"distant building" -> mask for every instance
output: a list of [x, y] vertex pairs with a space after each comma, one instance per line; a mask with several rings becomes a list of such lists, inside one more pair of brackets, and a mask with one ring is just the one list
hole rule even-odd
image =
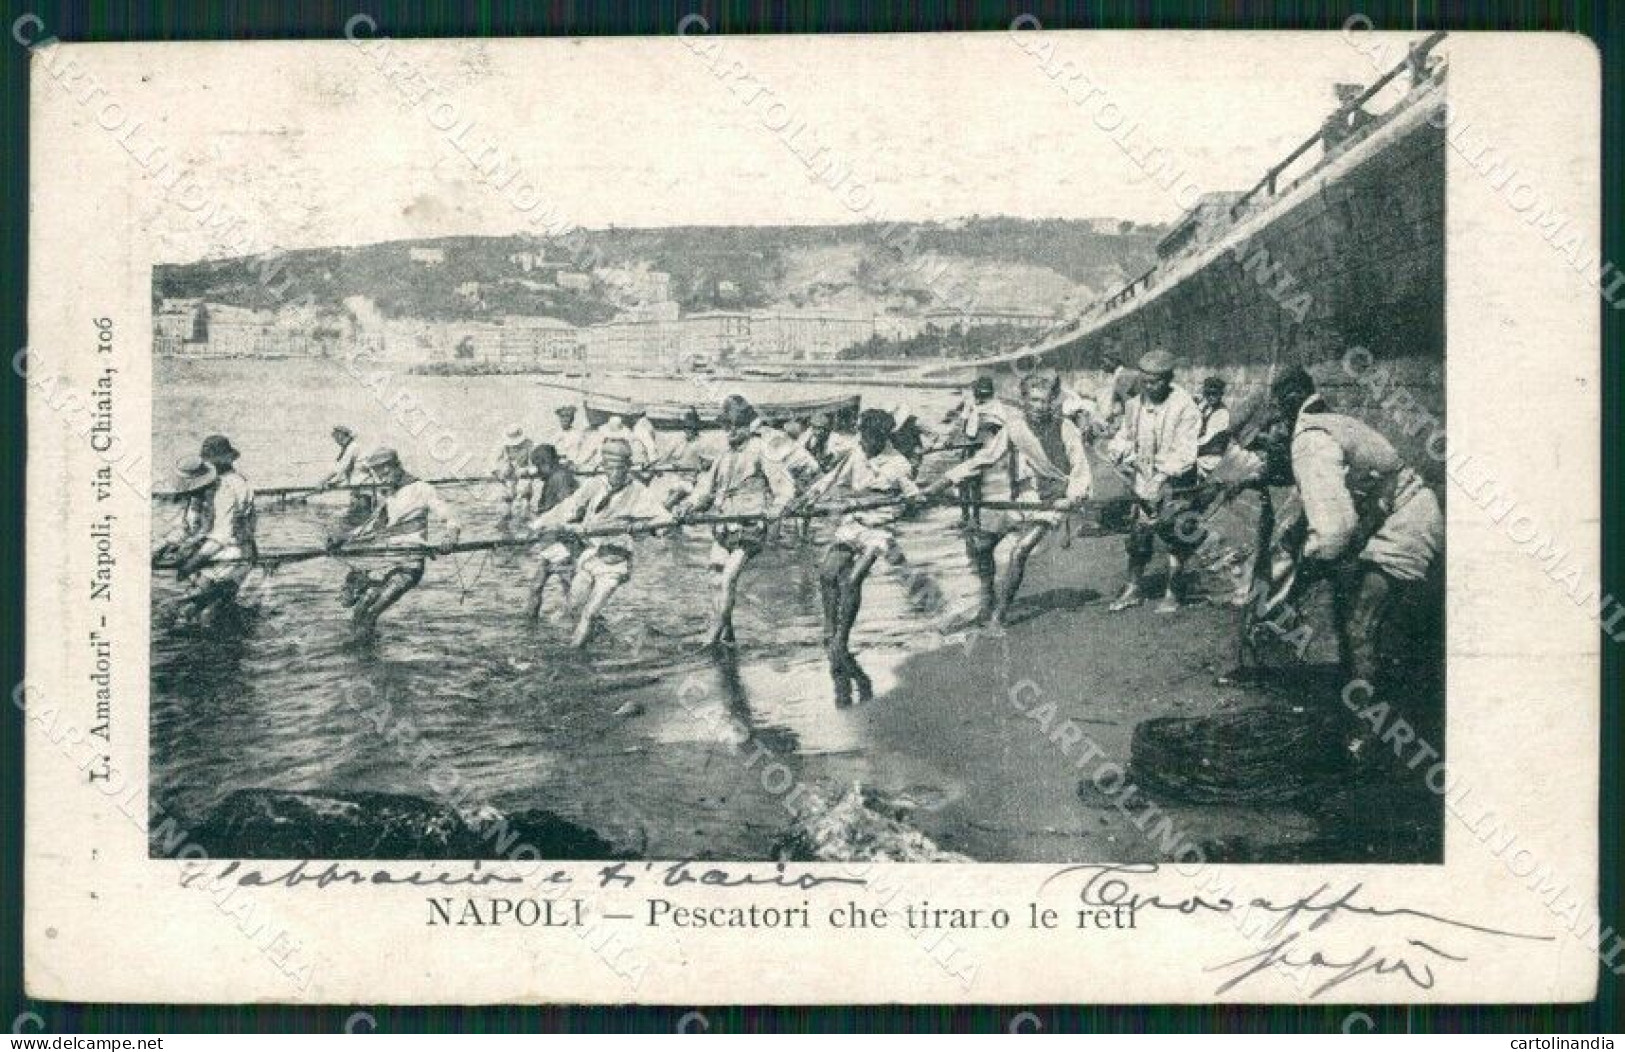
[[846, 315], [819, 311], [787, 312], [760, 312], [752, 315], [751, 350], [758, 357], [794, 360], [833, 358], [838, 352], [872, 338], [878, 329], [875, 315]]
[[499, 359], [505, 367], [541, 367], [554, 364], [579, 362], [582, 357], [582, 343], [577, 328], [562, 320], [543, 316], [508, 316], [503, 319], [499, 340]]
[[1038, 331], [1049, 328], [1058, 321], [1054, 315], [1012, 311], [939, 309], [925, 314], [925, 323], [944, 332], [957, 326], [962, 331], [973, 328], [994, 327], [1007, 327], [1033, 331]]
[[435, 267], [441, 265], [444, 261], [444, 250], [439, 248], [421, 247], [409, 247], [408, 252], [409, 261], [428, 267]]
[[523, 251], [510, 254], [507, 260], [522, 271], [528, 273], [533, 270], [542, 268], [546, 261], [546, 253], [540, 249], [535, 251]]
[[556, 284], [562, 289], [585, 292], [591, 290], [593, 283], [592, 276], [584, 273], [568, 271], [559, 271], [555, 278]]

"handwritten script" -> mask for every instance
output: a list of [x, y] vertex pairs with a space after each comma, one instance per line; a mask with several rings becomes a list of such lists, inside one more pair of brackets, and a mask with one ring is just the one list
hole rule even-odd
[[1366, 900], [1359, 881], [1338, 889], [1325, 882], [1306, 895], [1277, 902], [1263, 897], [1235, 898], [1229, 892], [1211, 897], [1147, 893], [1135, 885], [1160, 871], [1157, 864], [1092, 864], [1067, 867], [1047, 877], [1040, 891], [1059, 883], [1077, 882], [1079, 900], [1087, 907], [1123, 907], [1133, 912], [1160, 911], [1184, 915], [1212, 914], [1232, 916], [1240, 933], [1262, 948], [1206, 966], [1205, 971], [1223, 976], [1213, 993], [1222, 994], [1272, 970], [1307, 988], [1312, 999], [1362, 975], [1390, 977], [1422, 989], [1432, 989], [1436, 980], [1435, 968], [1468, 961], [1459, 944], [1479, 937], [1549, 942], [1555, 937], [1500, 929], [1405, 906], [1380, 905]]

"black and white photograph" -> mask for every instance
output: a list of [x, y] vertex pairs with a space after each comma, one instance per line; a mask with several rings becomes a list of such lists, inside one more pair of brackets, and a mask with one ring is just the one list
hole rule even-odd
[[[592, 140], [580, 114], [478, 110], [503, 81], [478, 43], [421, 69], [374, 26], [355, 24], [349, 78], [304, 86], [339, 111], [386, 112], [427, 155], [331, 149], [329, 112], [240, 134], [285, 141], [274, 154], [226, 147], [207, 160], [273, 196], [209, 202], [217, 218], [152, 269], [151, 853], [172, 854], [184, 828], [214, 856], [237, 858], [501, 858], [520, 839], [551, 858], [1048, 863], [1168, 861], [1429, 864], [1443, 861], [1443, 807], [1423, 781], [1445, 762], [1443, 462], [1428, 447], [1445, 429], [1445, 171], [1450, 39], [1419, 33], [1374, 55], [1333, 36], [1273, 70], [1163, 68], [1106, 92], [1068, 65], [1063, 42], [1013, 26], [1008, 47], [1046, 106], [1022, 107], [1010, 85], [980, 84], [991, 136], [930, 122], [931, 99], [906, 92], [873, 105], [844, 98], [840, 115], [869, 122], [865, 139], [798, 99], [693, 25], [668, 57], [718, 84], [681, 117], [700, 150], [665, 154], [635, 142], [641, 112]], [[330, 166], [384, 163], [367, 199], [330, 205], [319, 184]], [[877, 154], [890, 134], [925, 162], [889, 170]], [[527, 168], [524, 140], [560, 145]]]
[[1054, 1005], [1319, 1004], [1347, 1031], [1363, 1006], [1584, 1001], [1625, 946], [1600, 909], [1604, 657], [1625, 626], [1601, 562], [1601, 320], [1625, 279], [1599, 252], [1601, 116], [1596, 55], [1579, 36], [1378, 28], [1359, 15], [1318, 32], [1079, 31], [1019, 12], [978, 32], [752, 33], [700, 6], [645, 36], [443, 37], [381, 11], [348, 13], [324, 38], [79, 43], [43, 13], [13, 23], [31, 66], [27, 388], [27, 678], [12, 695], [27, 732], [25, 971], [33, 995], [102, 1001], [356, 1006], [541, 1004], [687, 1006], [693, 1028], [734, 1025], [704, 1005], [998, 1005], [1012, 1027]]

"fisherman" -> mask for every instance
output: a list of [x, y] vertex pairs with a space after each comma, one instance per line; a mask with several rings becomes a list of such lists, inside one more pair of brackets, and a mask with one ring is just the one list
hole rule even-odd
[[[819, 578], [824, 618], [824, 639], [838, 707], [852, 704], [854, 684], [861, 702], [872, 699], [872, 683], [850, 651], [850, 635], [861, 606], [863, 583], [877, 559], [884, 558], [894, 566], [904, 561], [893, 528], [903, 509], [902, 503], [848, 512], [841, 517], [824, 556]], [[866, 409], [861, 413], [858, 426], [859, 446], [845, 454], [833, 469], [814, 482], [797, 505], [812, 505], [833, 492], [865, 502], [889, 496], [912, 502], [920, 497], [909, 462], [890, 444], [894, 429], [893, 417], [880, 409]]]
[[181, 464], [175, 489], [198, 494], [197, 503], [188, 507], [187, 517], [191, 532], [175, 545], [171, 555], [178, 560], [177, 580], [189, 584], [189, 591], [178, 601], [173, 611], [176, 618], [209, 625], [234, 607], [235, 599], [257, 556], [256, 519], [253, 487], [234, 466], [240, 455], [224, 435], [210, 435], [202, 442], [199, 459]]
[[640, 404], [634, 404], [623, 419], [628, 424], [631, 435], [631, 444], [635, 462], [643, 466], [652, 465], [659, 457], [659, 445], [656, 432], [645, 407]]
[[886, 410], [895, 423], [890, 439], [890, 444], [909, 464], [912, 470], [917, 472], [925, 456], [925, 440], [917, 417], [902, 401], [896, 401]]
[[565, 403], [555, 409], [558, 425], [556, 430], [549, 438], [550, 444], [554, 446], [561, 458], [573, 464], [579, 464], [586, 451], [583, 447], [586, 434], [586, 429], [577, 427], [578, 409], [574, 404]]
[[[550, 512], [579, 490], [579, 483], [572, 469], [563, 462], [552, 445], [544, 443], [533, 449], [532, 464], [537, 476], [530, 513], [525, 521], [533, 528], [537, 518]], [[526, 615], [533, 620], [539, 618], [548, 582], [557, 576], [567, 592], [579, 549], [566, 538], [555, 542], [542, 550], [540, 565], [532, 582]]]
[[787, 431], [770, 425], [758, 418], [754, 426], [755, 432], [762, 441], [767, 455], [783, 466], [799, 489], [811, 484], [823, 472], [820, 462]]
[[[1333, 589], [1333, 612], [1344, 669], [1351, 683], [1363, 684], [1366, 695], [1393, 686], [1383, 679], [1379, 636], [1394, 606], [1424, 590], [1445, 543], [1442, 513], [1435, 494], [1412, 469], [1404, 464], [1389, 441], [1360, 420], [1330, 411], [1309, 374], [1300, 367], [1287, 371], [1271, 388], [1278, 414], [1292, 428], [1291, 469], [1301, 497], [1306, 528], [1301, 576], [1308, 580], [1330, 579]], [[1367, 728], [1350, 748], [1357, 755], [1373, 733]]]
[[826, 469], [831, 465], [832, 459], [827, 448], [832, 430], [832, 423], [828, 413], [818, 413], [813, 416], [806, 431], [799, 440], [803, 446]]
[[1178, 593], [1187, 558], [1200, 546], [1203, 537], [1189, 513], [1197, 479], [1196, 459], [1201, 426], [1200, 411], [1189, 394], [1172, 382], [1176, 362], [1168, 352], [1156, 348], [1140, 358], [1138, 393], [1126, 402], [1120, 428], [1108, 447], [1108, 453], [1127, 476], [1135, 502], [1127, 543], [1129, 580], [1108, 609], [1114, 613], [1142, 603], [1142, 577], [1153, 555], [1159, 536], [1167, 547], [1169, 571], [1163, 598], [1157, 609], [1160, 614], [1179, 611]]
[[943, 418], [942, 423], [950, 432], [962, 434], [965, 439], [973, 440], [977, 437], [980, 427], [979, 417], [982, 410], [994, 401], [995, 386], [991, 377], [983, 375], [976, 378], [961, 400], [953, 406]]
[[[1028, 373], [1021, 382], [1022, 413], [1010, 415], [983, 413], [984, 424], [992, 434], [983, 446], [924, 490], [929, 496], [961, 483], [975, 482], [982, 502], [1067, 506], [1061, 510], [977, 509], [967, 530], [967, 551], [980, 584], [980, 603], [974, 622], [1005, 625], [1020, 588], [1028, 559], [1049, 530], [1060, 523], [1065, 510], [1082, 505], [1092, 492], [1092, 472], [1081, 433], [1073, 420], [1060, 414], [1061, 385], [1054, 373]], [[1007, 548], [1001, 584], [999, 548]]]
[[362, 472], [359, 465], [360, 451], [360, 440], [351, 428], [343, 424], [334, 426], [330, 434], [339, 450], [332, 470], [319, 484], [317, 492], [333, 489], [348, 489], [351, 496], [350, 510], [352, 514], [370, 514], [375, 505], [375, 495], [367, 489], [360, 486]]
[[782, 464], [768, 455], [764, 442], [752, 429], [757, 417], [754, 407], [741, 395], [731, 394], [723, 401], [722, 419], [727, 435], [727, 447], [698, 480], [694, 491], [673, 508], [673, 514], [680, 519], [709, 509], [719, 514], [753, 516], [749, 521], [714, 525], [712, 545], [708, 562], [717, 586], [707, 647], [733, 646], [736, 642], [733, 619], [739, 580], [746, 564], [761, 550], [768, 532], [768, 520], [777, 520], [796, 493], [794, 483]]
[[625, 442], [633, 457], [635, 467], [644, 467], [647, 462], [642, 457], [642, 445], [634, 437], [629, 421], [634, 418], [632, 412], [610, 414], [600, 427], [588, 431], [582, 447], [583, 455], [577, 463], [578, 469], [585, 471], [600, 471], [600, 458], [603, 445], [606, 441], [615, 440]]
[[[578, 650], [586, 645], [596, 620], [614, 593], [630, 578], [633, 560], [632, 535], [673, 522], [672, 516], [632, 474], [633, 453], [630, 441], [615, 436], [605, 440], [599, 453], [604, 474], [588, 479], [576, 492], [531, 522], [532, 530], [543, 534], [565, 527], [587, 530], [625, 523], [631, 527], [629, 534], [587, 538], [576, 535], [571, 546], [578, 551], [569, 580], [565, 612], [580, 611], [570, 644]], [[542, 576], [532, 597], [532, 617], [539, 613], [546, 577]]]
[[373, 517], [346, 536], [333, 539], [328, 546], [333, 553], [340, 554], [344, 546], [364, 542], [377, 542], [380, 547], [405, 549], [379, 578], [360, 570], [352, 570], [345, 589], [346, 604], [353, 606], [353, 619], [358, 628], [368, 632], [375, 626], [380, 616], [420, 583], [425, 569], [425, 551], [431, 543], [431, 525], [444, 536], [435, 546], [441, 554], [451, 551], [462, 529], [454, 513], [432, 484], [411, 475], [404, 468], [395, 449], [381, 448], [368, 455], [363, 465], [379, 487], [384, 500]]
[[858, 416], [857, 406], [843, 405], [832, 414], [830, 431], [825, 442], [825, 455], [831, 462], [857, 445], [856, 429]]
[[1212, 475], [1231, 443], [1231, 414], [1224, 402], [1226, 383], [1220, 376], [1207, 376], [1202, 383], [1199, 410], [1201, 424], [1198, 437], [1197, 466], [1199, 479], [1205, 481]]
[[1114, 429], [1120, 423], [1128, 402], [1138, 394], [1140, 375], [1138, 371], [1127, 366], [1116, 352], [1108, 352], [1102, 355], [1102, 368], [1107, 372], [1107, 379], [1098, 400], [1108, 429]]
[[532, 498], [532, 473], [530, 461], [533, 445], [521, 426], [516, 425], [507, 430], [502, 447], [496, 453], [491, 475], [502, 483], [505, 507], [501, 521], [504, 526], [521, 522]]
[[656, 465], [686, 471], [701, 472], [709, 466], [713, 458], [704, 447], [702, 440], [702, 419], [697, 409], [689, 406], [682, 415], [680, 435], [673, 439], [657, 459]]

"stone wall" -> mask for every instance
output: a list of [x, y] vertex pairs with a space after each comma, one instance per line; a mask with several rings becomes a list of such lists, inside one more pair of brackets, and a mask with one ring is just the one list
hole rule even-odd
[[[1232, 405], [1242, 410], [1261, 399], [1274, 372], [1296, 363], [1309, 367], [1336, 408], [1360, 416], [1389, 436], [1413, 464], [1435, 480], [1442, 473], [1424, 446], [1435, 425], [1393, 409], [1393, 392], [1398, 387], [1442, 428], [1444, 417], [1444, 274], [1445, 144], [1441, 124], [1442, 91], [1424, 92], [1369, 136], [1240, 220], [1234, 231], [1192, 258], [1167, 261], [1154, 283], [1100, 324], [1045, 357], [1085, 386], [1094, 383], [1104, 356], [1114, 353], [1130, 364], [1154, 345], [1171, 350], [1182, 363], [1179, 380], [1194, 393], [1204, 375], [1223, 375], [1230, 385]], [[1352, 359], [1361, 369], [1344, 368], [1344, 356], [1359, 346]]]

